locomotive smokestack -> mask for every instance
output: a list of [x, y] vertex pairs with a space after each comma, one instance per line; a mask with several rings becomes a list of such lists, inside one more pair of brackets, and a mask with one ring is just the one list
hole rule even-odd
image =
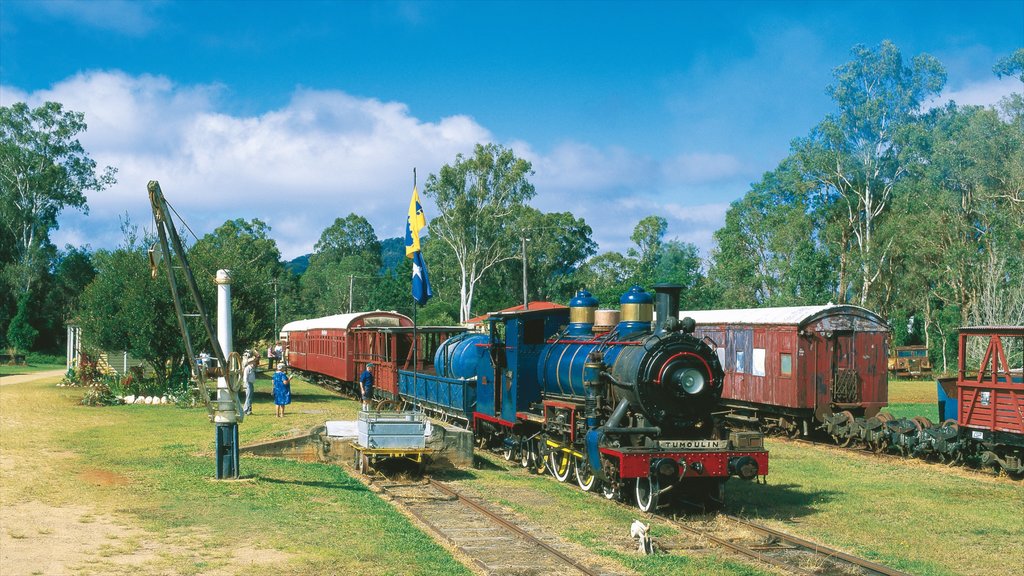
[[674, 331], [678, 325], [678, 317], [680, 294], [683, 286], [676, 284], [663, 283], [652, 286], [655, 292], [655, 305], [657, 320], [655, 334], [662, 334], [668, 331]]

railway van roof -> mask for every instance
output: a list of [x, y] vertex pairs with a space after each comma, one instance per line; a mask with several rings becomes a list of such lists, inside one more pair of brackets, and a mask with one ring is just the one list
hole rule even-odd
[[347, 329], [359, 319], [364, 319], [365, 325], [377, 325], [373, 320], [391, 320], [384, 325], [398, 326], [405, 320], [411, 325], [411, 319], [399, 313], [392, 311], [378, 311], [368, 312], [357, 312], [333, 315], [317, 318], [294, 321], [286, 324], [281, 328], [281, 332], [295, 332], [313, 329]]
[[852, 305], [842, 305], [828, 304], [826, 305], [783, 307], [711, 310], [679, 311], [679, 318], [690, 317], [699, 325], [747, 324], [752, 325], [791, 325], [802, 326], [825, 316], [841, 316], [845, 315], [862, 317], [886, 326], [887, 324], [881, 317], [867, 309]]

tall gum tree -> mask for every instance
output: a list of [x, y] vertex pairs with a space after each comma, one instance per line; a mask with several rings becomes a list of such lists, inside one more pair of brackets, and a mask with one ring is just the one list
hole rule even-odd
[[915, 159], [905, 153], [901, 131], [914, 121], [922, 104], [939, 93], [945, 82], [945, 72], [938, 60], [926, 54], [915, 56], [907, 67], [899, 50], [892, 42], [886, 41], [873, 50], [859, 44], [852, 49], [853, 60], [834, 69], [834, 84], [828, 87], [828, 93], [838, 107], [838, 113], [827, 116], [812, 132], [809, 138], [793, 143], [805, 172], [817, 182], [822, 210], [835, 218], [840, 229], [839, 242], [850, 246], [840, 246], [839, 300], [848, 301], [851, 267], [857, 270], [856, 286], [861, 306], [868, 304], [872, 286], [884, 269], [889, 246], [879, 246], [874, 234], [890, 203], [894, 187], [907, 173], [908, 167]]
[[30, 292], [37, 273], [47, 265], [44, 253], [49, 243], [49, 232], [58, 227], [57, 217], [65, 208], [75, 208], [87, 213], [86, 192], [102, 190], [115, 183], [116, 169], [108, 167], [98, 174], [96, 165], [83, 148], [77, 137], [87, 129], [83, 113], [66, 110], [58, 102], [47, 102], [32, 110], [25, 102], [18, 102], [9, 107], [0, 107], [0, 223], [14, 239], [14, 267], [6, 280], [19, 292]]
[[424, 185], [424, 195], [435, 202], [438, 212], [429, 223], [429, 236], [442, 242], [452, 251], [458, 272], [459, 294], [459, 320], [464, 321], [471, 317], [474, 289], [483, 276], [497, 264], [517, 257], [520, 245], [517, 220], [526, 202], [535, 195], [535, 189], [528, 179], [533, 173], [530, 162], [516, 157], [510, 149], [492, 143], [485, 145], [477, 144], [472, 156], [468, 157], [458, 154], [453, 165], [444, 165], [437, 175], [431, 174]]

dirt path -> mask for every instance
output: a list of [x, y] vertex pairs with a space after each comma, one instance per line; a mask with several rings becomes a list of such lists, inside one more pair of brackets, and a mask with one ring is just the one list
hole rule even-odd
[[4, 375], [0, 376], [0, 386], [19, 384], [41, 379], [64, 375], [67, 371], [62, 369], [55, 370], [45, 371], [26, 374], [12, 375]]

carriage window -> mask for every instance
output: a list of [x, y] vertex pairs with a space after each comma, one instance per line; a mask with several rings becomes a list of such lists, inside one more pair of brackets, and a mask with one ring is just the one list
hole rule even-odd
[[744, 366], [744, 352], [737, 349], [736, 354], [736, 362], [735, 364], [737, 373], [745, 373]]
[[792, 355], [788, 353], [781, 353], [780, 356], [780, 371], [782, 375], [792, 375]]

